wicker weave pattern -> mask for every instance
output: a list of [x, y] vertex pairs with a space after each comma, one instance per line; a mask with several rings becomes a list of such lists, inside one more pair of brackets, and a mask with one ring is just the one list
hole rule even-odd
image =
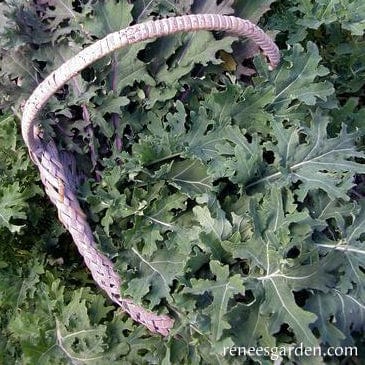
[[58, 210], [58, 215], [60, 220], [71, 234], [78, 249], [97, 284], [106, 292], [108, 296], [135, 320], [144, 325], [151, 331], [165, 335], [169, 333], [174, 321], [170, 317], [163, 315], [157, 315], [135, 304], [131, 300], [122, 298], [120, 291], [121, 280], [113, 267], [113, 263], [97, 249], [92, 232], [85, 215], [80, 206], [75, 193], [76, 189], [75, 183], [76, 177], [68, 167], [66, 162], [59, 154], [53, 139], [46, 143], [39, 136], [39, 132], [34, 122], [38, 112], [55, 92], [80, 71], [92, 63], [119, 48], [148, 39], [167, 35], [182, 31], [209, 30], [223, 30], [241, 36], [246, 36], [257, 43], [269, 60], [271, 69], [276, 67], [280, 59], [278, 48], [272, 40], [259, 28], [249, 21], [230, 16], [225, 16], [214, 14], [199, 14], [152, 21], [128, 27], [118, 32], [112, 33], [82, 51], [53, 72], [38, 86], [25, 104], [22, 121], [22, 134], [27, 145], [32, 159], [38, 167], [46, 192]]
[[70, 233], [95, 281], [108, 295], [112, 300], [118, 304], [135, 320], [144, 324], [151, 332], [158, 332], [166, 336], [173, 324], [173, 320], [167, 316], [157, 315], [135, 304], [130, 300], [121, 299], [120, 288], [120, 278], [113, 268], [113, 263], [107, 257], [97, 250], [91, 229], [75, 195], [75, 185], [69, 182], [75, 179], [62, 163], [57, 149], [53, 139], [47, 143], [42, 143], [43, 147], [40, 157], [33, 156], [40, 172], [42, 182], [44, 185], [47, 194], [58, 209], [59, 219]]

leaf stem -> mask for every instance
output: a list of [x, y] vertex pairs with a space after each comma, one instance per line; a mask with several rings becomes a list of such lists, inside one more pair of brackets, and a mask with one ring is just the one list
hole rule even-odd
[[168, 160], [173, 158], [178, 157], [182, 155], [182, 152], [177, 152], [179, 153], [175, 153], [164, 157], [153, 161], [148, 163], [148, 164], [145, 165], [148, 167], [155, 164]]
[[318, 244], [316, 245], [321, 247], [328, 248], [329, 248], [340, 251], [347, 252], [345, 251], [358, 253], [364, 255], [365, 253], [365, 251], [355, 248], [351, 247], [347, 245], [342, 246], [338, 245], [322, 244]]
[[247, 185], [246, 188], [249, 188], [256, 185], [261, 184], [259, 183], [264, 182], [277, 177], [281, 176], [283, 174], [280, 172], [278, 172], [273, 174], [260, 179]]

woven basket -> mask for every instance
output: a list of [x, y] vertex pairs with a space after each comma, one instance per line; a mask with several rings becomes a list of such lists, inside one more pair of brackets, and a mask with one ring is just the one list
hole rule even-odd
[[136, 321], [144, 325], [151, 331], [164, 335], [168, 335], [174, 323], [173, 319], [165, 315], [157, 315], [137, 305], [130, 299], [123, 298], [120, 291], [121, 280], [112, 263], [107, 257], [98, 250], [86, 216], [82, 210], [76, 197], [76, 177], [72, 175], [63, 154], [60, 154], [53, 140], [44, 141], [37, 126], [36, 118], [37, 114], [53, 94], [68, 81], [86, 67], [101, 58], [120, 48], [149, 39], [160, 37], [183, 31], [212, 30], [225, 31], [238, 36], [248, 37], [256, 43], [268, 58], [270, 70], [275, 68], [280, 60], [280, 56], [277, 46], [260, 28], [248, 21], [236, 17], [213, 14], [199, 14], [175, 17], [148, 22], [131, 26], [109, 35], [86, 48], [66, 62], [48, 76], [34, 91], [27, 101], [24, 107], [22, 121], [22, 134], [29, 151], [31, 158], [38, 168], [47, 194], [58, 210], [58, 217], [65, 227], [71, 234], [76, 245], [95, 281], [107, 294], [107, 295]]

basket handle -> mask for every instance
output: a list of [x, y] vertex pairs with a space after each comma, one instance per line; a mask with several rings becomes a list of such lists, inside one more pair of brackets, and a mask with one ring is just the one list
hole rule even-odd
[[136, 304], [130, 299], [123, 298], [120, 292], [121, 280], [112, 262], [98, 250], [92, 231], [80, 206], [75, 191], [74, 186], [70, 181], [70, 174], [60, 156], [55, 143], [52, 139], [47, 143], [43, 143], [39, 138], [35, 124], [37, 114], [53, 94], [69, 80], [90, 64], [115, 50], [134, 43], [183, 31], [210, 30], [222, 30], [241, 36], [245, 36], [257, 43], [269, 60], [270, 68], [275, 68], [279, 62], [280, 56], [278, 48], [272, 40], [258, 27], [251, 22], [236, 17], [213, 14], [200, 14], [175, 17], [148, 22], [131, 26], [109, 35], [86, 48], [63, 64], [40, 83], [25, 104], [21, 124], [23, 137], [32, 158], [39, 170], [41, 178], [47, 194], [58, 210], [59, 218], [71, 235], [95, 281], [107, 294], [116, 303], [136, 321], [147, 327], [151, 332], [155, 332], [165, 335], [169, 334], [174, 322], [172, 318], [165, 315], [158, 315]]

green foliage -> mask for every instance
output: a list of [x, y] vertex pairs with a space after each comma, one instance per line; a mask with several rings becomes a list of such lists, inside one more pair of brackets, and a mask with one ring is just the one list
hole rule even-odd
[[364, 20], [362, 16], [365, 12], [365, 4], [361, 1], [357, 0], [345, 2], [338, 0], [333, 0], [329, 1], [323, 0], [313, 2], [309, 0], [304, 0], [296, 3], [292, 11], [299, 11], [303, 16], [299, 23], [304, 27], [316, 29], [323, 24], [330, 24], [334, 22], [339, 22], [344, 29], [349, 31], [354, 35], [362, 36], [363, 35], [365, 28]]
[[[365, 11], [361, 1], [190, 0], [182, 1], [75, 1], [0, 1], [0, 229], [0, 364], [273, 364], [269, 356], [235, 357], [221, 355], [228, 346], [278, 346], [362, 346], [364, 341], [365, 265], [364, 145], [364, 67], [363, 36]], [[156, 312], [169, 312], [176, 322], [169, 338], [153, 335], [115, 308], [95, 286], [69, 236], [57, 221], [57, 214], [42, 192], [40, 181], [20, 137], [18, 121], [22, 103], [39, 81], [73, 54], [112, 31], [150, 18], [205, 11], [242, 16], [276, 31], [284, 59], [276, 70], [269, 72], [261, 56], [249, 61], [257, 50], [249, 42], [208, 32], [180, 34], [139, 44], [116, 53], [91, 65], [52, 98], [39, 118], [46, 136], [54, 136], [59, 148], [74, 153], [83, 182], [77, 192], [91, 224], [100, 250], [115, 260], [124, 295]], [[298, 358], [293, 354], [282, 359], [282, 364], [340, 364], [348, 358]]]
[[41, 192], [39, 188], [32, 184], [32, 180], [34, 176], [28, 176], [30, 162], [28, 156], [24, 147], [20, 145], [19, 137], [17, 135], [17, 127], [13, 116], [0, 116], [0, 152], [1, 156], [0, 165], [0, 231], [5, 227], [14, 233], [20, 231], [25, 224], [29, 210], [29, 206], [27, 202], [30, 198]]

